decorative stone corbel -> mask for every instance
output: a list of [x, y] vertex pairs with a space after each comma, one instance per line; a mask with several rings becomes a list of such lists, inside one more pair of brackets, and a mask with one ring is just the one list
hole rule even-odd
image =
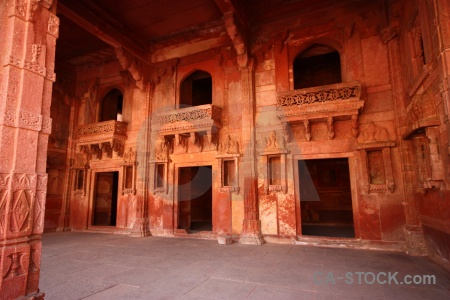
[[353, 114], [351, 117], [351, 121], [352, 135], [354, 138], [357, 138], [359, 134], [359, 125], [358, 116], [357, 114]]
[[307, 119], [303, 121], [303, 124], [305, 128], [305, 139], [310, 142], [311, 138], [310, 121]]
[[224, 16], [226, 30], [232, 41], [237, 54], [237, 62], [239, 69], [243, 69], [247, 67], [249, 60], [247, 42], [247, 38], [237, 18], [234, 13], [235, 12], [230, 11], [225, 13]]
[[124, 70], [128, 70], [131, 74], [136, 83], [136, 85], [139, 89], [143, 90], [145, 85], [144, 79], [143, 62], [139, 59], [133, 56], [130, 52], [126, 50], [122, 47], [117, 47], [119, 48], [115, 48], [116, 55], [121, 65]]
[[333, 139], [335, 135], [333, 122], [333, 117], [328, 117], [327, 120], [327, 127], [328, 135], [328, 139]]

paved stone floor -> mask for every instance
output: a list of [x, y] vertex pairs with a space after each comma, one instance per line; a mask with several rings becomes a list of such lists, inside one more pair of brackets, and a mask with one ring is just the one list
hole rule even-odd
[[[220, 245], [214, 241], [177, 238], [132, 238], [122, 235], [66, 232], [62, 233], [49, 233], [44, 235], [40, 286], [47, 299], [187, 299], [392, 299], [450, 299], [450, 273], [425, 258], [411, 257], [403, 254], [375, 251], [338, 249], [276, 244], [266, 244], [258, 246], [236, 244]], [[406, 275], [435, 275], [436, 284], [400, 284]], [[377, 274], [382, 284], [376, 283], [370, 284]], [[397, 273], [389, 283], [388, 272]]]

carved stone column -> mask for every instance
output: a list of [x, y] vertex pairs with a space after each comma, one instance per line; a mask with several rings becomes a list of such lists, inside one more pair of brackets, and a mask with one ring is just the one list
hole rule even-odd
[[[150, 140], [151, 133], [150, 129], [151, 120], [149, 117], [144, 120], [136, 145], [137, 156], [136, 161], [137, 174], [136, 179], [136, 189], [135, 202], [135, 221], [131, 230], [130, 235], [132, 237], [143, 237], [151, 235], [149, 228], [149, 207], [148, 203], [149, 183], [149, 165], [151, 141]], [[148, 99], [151, 91], [151, 85], [142, 83], [142, 87], [135, 89], [136, 96], [141, 97], [148, 100], [147, 101], [142, 101], [149, 106], [141, 108], [150, 114], [151, 106], [150, 100]]]
[[244, 150], [243, 158], [241, 163], [242, 169], [242, 173], [244, 180], [244, 216], [243, 227], [240, 242], [244, 244], [255, 244], [259, 245], [263, 243], [261, 236], [261, 223], [259, 219], [256, 169], [256, 165], [255, 161], [256, 157], [255, 140], [255, 112], [254, 89], [254, 71], [252, 61], [250, 64], [241, 70], [241, 79], [242, 101], [243, 106], [242, 113], [242, 131]]
[[47, 185], [46, 162], [48, 138], [51, 128], [50, 109], [52, 90], [54, 79], [54, 61], [55, 45], [59, 30], [59, 19], [49, 10], [53, 1], [19, 0], [7, 0], [0, 3], [1, 41], [0, 57], [2, 61], [0, 69], [0, 218], [0, 268], [1, 272], [0, 291], [0, 299], [15, 299], [23, 296], [29, 299], [43, 299], [44, 294], [38, 291], [41, 251], [41, 237], [43, 230], [43, 218]]

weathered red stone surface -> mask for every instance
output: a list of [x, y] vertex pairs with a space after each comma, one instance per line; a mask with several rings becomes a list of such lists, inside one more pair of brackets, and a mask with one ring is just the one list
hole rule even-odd
[[[44, 230], [94, 230], [125, 233], [135, 237], [179, 235], [260, 244], [265, 241], [304, 240], [308, 235], [326, 245], [334, 240], [308, 233], [309, 227], [351, 227], [350, 242], [404, 250], [412, 255], [428, 255], [442, 265], [449, 267], [450, 212], [448, 191], [450, 76], [450, 5], [447, 0], [419, 1], [272, 1], [185, 1], [178, 6], [163, 4], [155, 10], [151, 1], [107, 3], [103, 0], [59, 1], [7, 0], [0, 5], [2, 74], [0, 81], [0, 235], [3, 242], [0, 264], [3, 272], [0, 290], [3, 297], [38, 296], [40, 236]], [[194, 177], [198, 168], [210, 169], [207, 190]], [[308, 171], [310, 182], [306, 180], [300, 165], [304, 161], [316, 162]], [[346, 173], [339, 167], [325, 166], [327, 161], [345, 165]], [[109, 222], [97, 222], [102, 213]]]

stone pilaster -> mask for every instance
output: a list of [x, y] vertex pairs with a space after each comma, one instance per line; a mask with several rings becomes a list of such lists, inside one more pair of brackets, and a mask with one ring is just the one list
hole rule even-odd
[[47, 184], [46, 164], [48, 137], [51, 130], [50, 110], [52, 86], [55, 79], [54, 68], [55, 44], [59, 30], [59, 20], [50, 10], [53, 1], [19, 0], [7, 0], [1, 2], [0, 19], [2, 24], [0, 56], [2, 60], [0, 71], [0, 149], [0, 270], [2, 270], [0, 286], [0, 299], [15, 299], [21, 297], [29, 299], [43, 299], [44, 294], [40, 292], [38, 287], [39, 281], [41, 250], [41, 240]]
[[240, 243], [247, 244], [255, 244], [259, 245], [264, 242], [261, 236], [261, 224], [259, 219], [258, 206], [256, 167], [255, 159], [257, 158], [255, 146], [255, 112], [254, 89], [254, 71], [252, 61], [246, 67], [241, 69], [241, 80], [242, 102], [243, 106], [242, 127], [243, 142], [246, 146], [241, 164], [243, 172], [244, 184], [244, 217], [243, 226]]

